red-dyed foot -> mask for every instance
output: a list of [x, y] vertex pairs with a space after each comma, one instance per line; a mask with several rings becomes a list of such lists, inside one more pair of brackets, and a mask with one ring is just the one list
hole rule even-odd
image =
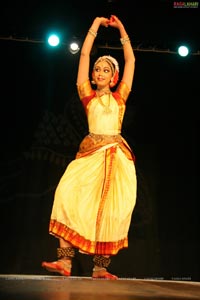
[[42, 262], [42, 267], [47, 268], [45, 269], [51, 272], [56, 272], [62, 274], [60, 275], [69, 276], [71, 275], [71, 265], [66, 262], [62, 260], [57, 260], [59, 261], [51, 262]]
[[[112, 274], [108, 272], [104, 272], [103, 275], [101, 272], [98, 276], [98, 274], [93, 275], [95, 274], [93, 274], [92, 278], [97, 279], [104, 279], [117, 280], [118, 278], [117, 276]], [[94, 272], [97, 273], [99, 272]]]

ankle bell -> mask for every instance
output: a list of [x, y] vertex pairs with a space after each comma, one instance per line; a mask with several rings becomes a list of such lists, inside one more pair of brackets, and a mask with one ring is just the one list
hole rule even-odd
[[100, 255], [95, 255], [93, 259], [94, 265], [101, 268], [107, 268], [109, 265], [111, 261], [112, 260], [108, 257], [107, 257]]
[[57, 249], [57, 255], [58, 259], [62, 259], [71, 260], [75, 255], [75, 251], [73, 247], [60, 247], [58, 248]]

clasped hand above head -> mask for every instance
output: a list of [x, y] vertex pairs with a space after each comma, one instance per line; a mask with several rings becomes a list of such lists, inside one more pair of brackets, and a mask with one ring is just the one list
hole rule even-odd
[[107, 27], [109, 26], [113, 27], [118, 28], [120, 24], [122, 24], [118, 17], [114, 15], [111, 15], [110, 18], [101, 17], [101, 25]]

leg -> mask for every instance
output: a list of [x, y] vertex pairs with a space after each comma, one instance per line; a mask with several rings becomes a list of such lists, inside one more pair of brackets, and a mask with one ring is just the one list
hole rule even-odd
[[57, 254], [58, 260], [53, 262], [44, 262], [42, 263], [42, 267], [46, 268], [48, 271], [52, 272], [56, 272], [62, 274], [60, 275], [69, 276], [71, 275], [72, 259], [74, 257], [75, 253], [74, 249], [71, 244], [67, 242], [62, 239], [59, 240], [60, 244], [60, 246], [61, 247], [57, 248]]
[[107, 268], [111, 261], [111, 260], [109, 256], [95, 255], [93, 259], [94, 265], [93, 271], [92, 278], [99, 278], [110, 279], [114, 280], [119, 278], [118, 277], [109, 273], [106, 268]]

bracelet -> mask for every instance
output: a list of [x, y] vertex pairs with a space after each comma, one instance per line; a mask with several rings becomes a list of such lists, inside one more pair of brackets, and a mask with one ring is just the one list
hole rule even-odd
[[95, 39], [97, 35], [97, 31], [96, 33], [91, 27], [88, 31]]
[[123, 46], [126, 42], [130, 42], [130, 40], [128, 36], [123, 37], [125, 38], [120, 38], [120, 41]]

